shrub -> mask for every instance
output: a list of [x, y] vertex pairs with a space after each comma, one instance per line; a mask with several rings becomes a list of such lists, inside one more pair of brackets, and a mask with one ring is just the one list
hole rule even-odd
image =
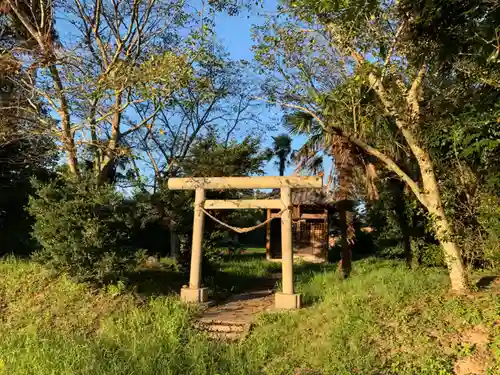
[[489, 267], [496, 270], [500, 269], [500, 197], [492, 195], [484, 194], [481, 197], [481, 203], [479, 209], [479, 216], [478, 220], [485, 233], [480, 238], [484, 241], [483, 250], [483, 256], [482, 258], [484, 262], [483, 267]]
[[129, 202], [110, 185], [99, 185], [92, 176], [78, 181], [70, 179], [66, 180], [60, 178], [46, 184], [34, 181], [36, 195], [30, 198], [28, 211], [35, 219], [33, 235], [42, 247], [35, 255], [36, 259], [58, 272], [65, 272], [78, 280], [100, 284], [117, 280], [122, 276], [123, 272], [137, 265], [141, 254], [133, 245], [133, 233], [135, 232], [134, 205]]
[[434, 266], [443, 267], [445, 266], [444, 257], [443, 251], [440, 245], [422, 241], [420, 241], [421, 245], [419, 246], [414, 246], [418, 241], [413, 241], [412, 245], [412, 249], [414, 256], [416, 256], [419, 261], [419, 264], [426, 266]]

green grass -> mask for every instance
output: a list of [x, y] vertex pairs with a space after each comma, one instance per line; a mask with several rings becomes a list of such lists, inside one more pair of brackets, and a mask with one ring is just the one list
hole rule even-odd
[[[465, 331], [479, 327], [488, 331], [493, 339], [488, 349], [490, 374], [497, 374], [494, 359], [500, 360], [500, 327], [496, 323], [500, 309], [500, 298], [493, 290], [476, 292], [473, 296], [453, 297], [447, 293], [448, 284], [445, 272], [439, 269], [423, 269], [409, 272], [402, 263], [368, 259], [356, 262], [351, 279], [341, 281], [332, 267], [299, 265], [296, 272], [298, 287], [310, 307], [294, 312], [261, 315], [250, 337], [240, 343], [226, 344], [208, 341], [205, 336], [191, 328], [191, 322], [196, 310], [179, 303], [175, 296], [159, 296], [145, 300], [131, 293], [120, 293], [120, 288], [97, 291], [81, 284], [76, 284], [64, 277], [55, 277], [38, 265], [13, 259], [8, 259], [0, 263], [0, 310], [0, 374], [18, 375], [73, 374], [111, 375], [126, 374], [156, 375], [169, 374], [341, 374], [452, 374], [452, 364], [459, 357], [476, 355], [475, 347], [460, 340]], [[275, 272], [280, 265], [253, 258], [234, 258], [218, 265], [220, 273], [249, 280]]]

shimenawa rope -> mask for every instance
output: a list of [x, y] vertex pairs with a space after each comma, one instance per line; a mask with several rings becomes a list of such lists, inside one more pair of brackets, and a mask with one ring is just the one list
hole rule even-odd
[[232, 226], [228, 224], [223, 222], [211, 214], [206, 210], [205, 209], [202, 204], [198, 205], [198, 206], [206, 215], [219, 224], [225, 227], [238, 233], [247, 233], [257, 229], [264, 226], [274, 219], [280, 217], [286, 211], [290, 209], [291, 208], [285, 208], [283, 209], [276, 215], [257, 225], [250, 227], [243, 228]]

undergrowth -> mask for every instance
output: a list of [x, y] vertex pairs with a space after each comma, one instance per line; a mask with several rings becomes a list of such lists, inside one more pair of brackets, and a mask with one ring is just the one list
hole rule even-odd
[[[474, 355], [473, 347], [461, 343], [462, 332], [480, 327], [488, 332], [491, 339], [487, 360], [490, 374], [497, 374], [500, 352], [498, 317], [500, 300], [494, 290], [481, 290], [470, 296], [458, 297], [449, 295], [446, 273], [440, 269], [424, 269], [409, 271], [399, 262], [368, 259], [356, 263], [351, 279], [341, 281], [333, 267], [297, 267], [297, 288], [303, 295], [308, 307], [294, 312], [264, 314], [258, 319], [250, 336], [245, 341], [229, 344], [209, 341], [203, 334], [192, 329], [192, 321], [197, 309], [180, 304], [176, 296], [158, 296], [147, 299], [119, 289], [93, 290], [84, 284], [78, 284], [63, 276], [56, 277], [37, 264], [11, 259], [0, 262], [0, 305], [1, 311], [0, 338], [0, 374], [94, 374], [98, 375], [139, 374], [150, 375], [173, 374], [389, 374], [452, 374], [454, 360], [465, 355]], [[274, 272], [280, 267], [267, 263], [247, 265], [234, 260], [218, 268], [244, 275]]]

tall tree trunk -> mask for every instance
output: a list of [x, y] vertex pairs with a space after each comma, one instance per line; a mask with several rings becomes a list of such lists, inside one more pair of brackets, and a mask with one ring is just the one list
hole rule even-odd
[[[70, 171], [74, 176], [79, 176], [79, 170], [77, 158], [77, 152], [73, 136], [69, 130], [67, 131], [70, 127], [69, 125], [63, 125], [63, 130], [62, 143], [67, 155], [67, 164]], [[63, 120], [62, 123], [66, 123], [66, 120]]]
[[423, 192], [421, 201], [431, 215], [432, 224], [436, 238], [440, 243], [443, 249], [445, 261], [448, 268], [452, 291], [463, 293], [468, 290], [468, 282], [467, 277], [461, 256], [461, 252], [455, 241], [454, 234], [454, 230], [447, 217], [441, 199], [441, 195], [432, 160], [429, 153], [417, 142], [415, 137], [410, 133], [411, 137], [406, 135], [405, 137], [414, 155], [416, 156], [420, 171], [423, 187]]
[[178, 261], [180, 257], [180, 247], [179, 249], [180, 242], [179, 237], [174, 227], [175, 226], [170, 226], [169, 231], [170, 229], [170, 257]]
[[352, 198], [354, 187], [354, 167], [355, 165], [352, 147], [345, 138], [338, 137], [334, 142], [332, 149], [332, 153], [335, 161], [335, 167], [337, 172], [339, 184], [338, 191], [338, 201], [337, 206], [339, 214], [339, 220], [341, 235], [341, 240], [342, 250], [340, 267], [345, 278], [348, 277], [352, 268], [352, 248], [355, 239], [354, 222], [354, 203]]
[[[77, 150], [75, 144], [74, 135], [71, 128], [70, 111], [67, 99], [65, 95], [62, 81], [57, 68], [55, 65], [50, 65], [49, 68], [54, 84], [58, 98], [60, 102], [60, 106], [57, 111], [61, 119], [62, 134], [61, 139], [65, 151], [67, 155], [67, 163], [70, 171], [73, 175], [78, 176], [79, 172], [77, 156]], [[50, 57], [55, 60], [55, 57], [51, 52]]]
[[[468, 282], [467, 277], [461, 256], [461, 252], [454, 239], [454, 231], [445, 213], [441, 200], [439, 188], [432, 165], [427, 165], [427, 168], [421, 170], [424, 190], [426, 193], [425, 195], [426, 207], [430, 214], [436, 238], [440, 243], [443, 249], [444, 253], [445, 262], [449, 271], [449, 275], [451, 284], [451, 290], [458, 292], [463, 292], [468, 290]], [[426, 159], [430, 162], [430, 158]]]
[[[460, 250], [454, 239], [453, 229], [446, 216], [442, 204], [439, 187], [435, 173], [434, 164], [428, 152], [419, 139], [414, 129], [419, 126], [420, 116], [420, 104], [418, 98], [427, 69], [425, 62], [420, 68], [407, 93], [402, 93], [406, 100], [405, 111], [396, 106], [379, 76], [372, 72], [368, 74], [368, 79], [378, 97], [381, 101], [388, 115], [394, 118], [397, 127], [409, 146], [419, 166], [423, 189], [419, 188], [413, 180], [409, 186], [420, 201], [432, 216], [432, 221], [435, 234], [443, 249], [445, 259], [449, 272], [452, 291], [463, 292], [468, 290], [467, 276], [464, 268]], [[400, 171], [400, 178], [404, 172]]]
[[394, 210], [397, 221], [401, 231], [404, 253], [408, 267], [413, 268], [414, 264], [413, 260], [413, 256], [411, 246], [411, 242], [410, 221], [408, 217], [406, 212], [406, 208], [404, 198], [404, 188], [405, 186], [403, 182], [399, 180], [390, 180], [389, 183], [391, 187], [392, 197], [392, 209]]
[[98, 171], [98, 178], [100, 183], [111, 183], [115, 176], [115, 171], [118, 155], [118, 149], [121, 135], [120, 130], [122, 115], [122, 111], [121, 109], [123, 93], [122, 91], [118, 91], [115, 95], [115, 101], [113, 105], [114, 109], [113, 117], [111, 123], [111, 136], [106, 147], [101, 165], [102, 169]]
[[281, 155], [277, 156], [279, 157], [279, 174], [280, 176], [284, 176], [286, 165], [286, 155], [279, 154]]
[[71, 127], [70, 110], [62, 78], [56, 65], [57, 58], [55, 54], [54, 36], [52, 18], [41, 17], [42, 19], [49, 22], [39, 23], [32, 11], [49, 13], [52, 9], [46, 7], [44, 3], [40, 2], [37, 7], [25, 7], [25, 2], [7, 1], [8, 6], [29, 34], [37, 43], [42, 56], [43, 66], [47, 67], [51, 76], [56, 94], [55, 97], [60, 103], [57, 107], [54, 100], [50, 100], [50, 104], [53, 110], [57, 112], [61, 120], [61, 136], [60, 140], [67, 155], [67, 164], [70, 171], [73, 175], [78, 176], [79, 172], [77, 154], [77, 150], [75, 145], [74, 134]]

